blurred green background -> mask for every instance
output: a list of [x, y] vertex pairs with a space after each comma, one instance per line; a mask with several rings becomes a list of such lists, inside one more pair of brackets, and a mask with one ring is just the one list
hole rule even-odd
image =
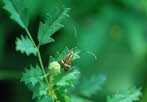
[[[57, 51], [61, 52], [66, 46], [70, 48], [75, 47], [75, 39], [73, 26], [75, 26], [77, 30], [77, 42], [76, 46], [82, 50], [87, 50], [95, 53], [98, 58], [96, 61], [91, 55], [83, 53], [80, 55], [81, 59], [77, 62], [81, 73], [82, 78], [91, 76], [95, 74], [103, 74], [107, 76], [107, 80], [103, 90], [92, 97], [93, 102], [106, 102], [106, 96], [114, 93], [119, 90], [126, 89], [134, 86], [138, 87], [142, 87], [143, 96], [141, 98], [140, 102], [147, 102], [147, 68], [146, 70], [147, 62], [146, 64], [147, 58], [147, 0], [22, 0], [29, 11], [30, 15], [30, 21], [29, 28], [33, 35], [33, 38], [37, 38], [38, 27], [40, 19], [42, 21], [45, 13], [53, 8], [63, 6], [71, 8], [70, 13], [71, 17], [64, 22], [65, 27], [54, 35], [55, 42], [46, 46], [41, 48], [43, 55], [44, 63], [48, 62], [47, 56], [52, 55], [54, 56]], [[20, 37], [21, 34], [26, 34], [24, 30], [17, 24], [9, 18], [9, 13], [2, 9], [4, 4], [0, 1], [0, 87], [1, 91], [0, 93], [0, 97], [3, 101], [1, 102], [33, 102], [31, 99], [31, 92], [26, 88], [24, 84], [19, 81], [24, 70], [24, 68], [28, 66], [32, 63], [36, 64], [37, 60], [33, 56], [25, 57], [27, 56], [15, 51], [15, 43], [16, 37]]]

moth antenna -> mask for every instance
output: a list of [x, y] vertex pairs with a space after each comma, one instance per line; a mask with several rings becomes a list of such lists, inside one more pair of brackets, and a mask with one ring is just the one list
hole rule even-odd
[[74, 45], [76, 49], [77, 47], [77, 31], [75, 26], [73, 24], [74, 32], [74, 38], [75, 36]]
[[[75, 45], [75, 49], [77, 49], [77, 31], [75, 26], [73, 24], [74, 31], [75, 41], [74, 39], [75, 43], [74, 41]], [[95, 59], [96, 60], [97, 60], [97, 56], [93, 53], [89, 51], [79, 50], [76, 52], [84, 52], [92, 55]]]
[[97, 56], [93, 53], [89, 51], [79, 50], [76, 52], [83, 52], [87, 53], [91, 55], [96, 59], [94, 60], [97, 60]]

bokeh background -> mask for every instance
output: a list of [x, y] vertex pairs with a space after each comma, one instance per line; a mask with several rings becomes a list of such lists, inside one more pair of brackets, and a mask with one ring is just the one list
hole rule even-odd
[[[76, 45], [79, 49], [83, 50], [87, 50], [95, 53], [98, 58], [96, 61], [91, 55], [84, 53], [80, 54], [81, 58], [77, 63], [81, 72], [81, 78], [102, 74], [107, 76], [107, 80], [102, 90], [95, 95], [93, 95], [92, 100], [95, 102], [106, 102], [106, 96], [110, 95], [116, 92], [116, 91], [125, 89], [136, 86], [142, 88], [143, 95], [139, 102], [147, 102], [147, 37], [147, 0], [22, 0], [29, 11], [30, 15], [30, 21], [29, 28], [33, 35], [33, 38], [37, 38], [38, 27], [40, 19], [42, 21], [45, 13], [53, 8], [63, 6], [71, 8], [69, 13], [71, 17], [66, 19], [64, 23], [65, 27], [52, 36], [55, 40], [55, 42], [46, 46], [41, 48], [43, 55], [44, 63], [48, 62], [48, 56], [54, 56], [57, 51], [61, 52], [66, 46], [72, 49]], [[24, 68], [28, 66], [32, 63], [36, 64], [37, 60], [32, 56], [26, 57], [26, 55], [20, 53], [15, 51], [15, 43], [16, 37], [20, 37], [21, 34], [26, 34], [24, 30], [17, 24], [9, 18], [9, 13], [2, 9], [4, 4], [0, 1], [0, 96], [1, 102], [34, 102], [31, 98], [31, 93], [20, 80]], [[73, 26], [75, 26], [77, 31], [77, 37], [74, 36], [74, 30]]]

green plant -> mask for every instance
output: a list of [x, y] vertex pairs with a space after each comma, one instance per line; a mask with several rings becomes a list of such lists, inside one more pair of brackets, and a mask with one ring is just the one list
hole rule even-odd
[[[39, 64], [34, 65], [30, 65], [23, 74], [21, 81], [23, 81], [29, 89], [33, 92], [33, 96], [32, 98], [37, 100], [37, 102], [72, 102], [91, 102], [95, 101], [90, 98], [90, 97], [100, 90], [106, 79], [106, 77], [102, 75], [103, 76], [98, 76], [96, 75], [89, 78], [86, 78], [86, 80], [82, 81], [79, 86], [74, 87], [75, 84], [77, 84], [76, 81], [79, 77], [80, 72], [76, 70], [76, 66], [71, 66], [69, 70], [65, 72], [59, 62], [69, 53], [75, 49], [70, 50], [66, 47], [62, 53], [57, 53], [57, 56], [54, 58], [50, 56], [48, 65], [44, 65], [43, 63], [43, 59], [41, 58], [40, 47], [44, 45], [49, 43], [54, 42], [54, 39], [50, 37], [57, 31], [63, 27], [65, 27], [60, 23], [66, 18], [70, 16], [66, 13], [69, 11], [69, 8], [57, 8], [50, 16], [46, 16], [46, 19], [44, 23], [40, 22], [38, 33], [38, 43], [36, 43], [32, 37], [32, 36], [28, 29], [29, 20], [29, 16], [27, 12], [27, 10], [21, 2], [20, 0], [2, 0], [5, 4], [4, 9], [8, 11], [11, 15], [11, 19], [12, 19], [16, 22], [26, 31], [27, 35], [25, 36], [21, 35], [21, 38], [17, 38], [16, 43], [16, 50], [26, 54], [28, 56], [32, 54], [33, 55], [39, 60]], [[108, 97], [108, 98], [107, 102], [132, 102], [138, 100], [138, 98], [141, 94], [140, 90], [138, 89], [133, 89], [125, 91], [121, 95], [121, 93], [116, 94], [114, 97]], [[72, 61], [73, 61], [77, 59], [75, 55]], [[69, 91], [73, 92], [68, 95]], [[75, 90], [70, 90], [70, 88], [72, 88]]]
[[[25, 38], [22, 34], [21, 37], [22, 38], [17, 38], [16, 43], [16, 50], [20, 51], [21, 53], [25, 53], [28, 55], [32, 54], [38, 57], [40, 63], [40, 67], [37, 63], [35, 67], [34, 68], [31, 64], [30, 69], [26, 69], [26, 72], [23, 74], [22, 81], [24, 81], [27, 86], [33, 91], [33, 98], [37, 98], [38, 102], [55, 101], [68, 101], [71, 99], [66, 95], [66, 91], [69, 86], [72, 86], [73, 81], [77, 79], [75, 75], [76, 74], [80, 73], [79, 72], [72, 68], [71, 69], [70, 71], [66, 73], [61, 69], [61, 73], [60, 70], [60, 66], [58, 62], [54, 63], [55, 62], [50, 62], [48, 66], [50, 68], [46, 71], [44, 66], [43, 63], [40, 52], [40, 46], [41, 46], [54, 41], [54, 39], [50, 37], [57, 31], [64, 26], [61, 24], [60, 24], [64, 19], [64, 18], [68, 17], [67, 11], [68, 13], [69, 9], [70, 8], [66, 8], [56, 9], [56, 12], [51, 16], [47, 16], [45, 22], [45, 23], [40, 22], [38, 33], [38, 39], [39, 43], [37, 45], [36, 43], [33, 39], [28, 29], [28, 24], [29, 20], [26, 8], [23, 8], [23, 4], [20, 9], [18, 6], [22, 3], [19, 3], [22, 1], [7, 0], [3, 0], [5, 4], [4, 9], [11, 13], [11, 19], [12, 19], [16, 22], [26, 31], [27, 35]], [[53, 72], [54, 73], [49, 73], [49, 72]], [[63, 56], [62, 54], [60, 57]]]

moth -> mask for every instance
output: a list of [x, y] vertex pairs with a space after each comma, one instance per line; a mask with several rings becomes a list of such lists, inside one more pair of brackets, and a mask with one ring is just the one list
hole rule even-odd
[[[77, 56], [80, 57], [74, 53], [76, 53], [79, 52], [77, 53], [85, 52], [90, 54], [94, 56], [95, 58], [96, 59], [97, 59], [95, 55], [95, 54], [92, 53], [88, 51], [80, 50], [76, 50], [78, 51], [71, 51], [59, 62], [62, 67], [63, 67], [65, 72], [66, 72], [70, 69], [72, 62], [74, 56]], [[75, 37], [76, 39], [76, 30], [74, 26], [75, 33]], [[75, 44], [76, 44], [76, 40], [75, 39]], [[76, 47], [75, 46], [75, 48], [76, 48]]]
[[74, 51], [70, 51], [72, 52], [68, 53], [68, 55], [63, 58], [60, 62], [60, 65], [63, 66], [65, 72], [67, 72], [71, 66], [72, 60], [75, 52]]

